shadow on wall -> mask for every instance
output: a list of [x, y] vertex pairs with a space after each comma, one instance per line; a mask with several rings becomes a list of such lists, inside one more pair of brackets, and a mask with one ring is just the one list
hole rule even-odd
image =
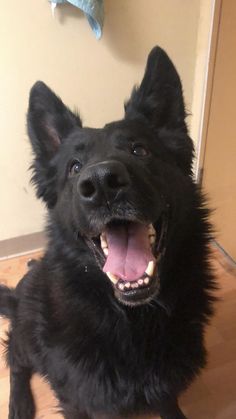
[[[184, 79], [184, 95], [187, 91], [189, 96], [185, 97], [187, 111], [191, 110], [192, 97], [193, 93], [193, 77], [195, 65], [194, 53], [197, 47], [197, 32], [200, 9], [200, 5], [199, 0], [192, 0], [191, 5], [188, 0], [177, 0], [173, 6], [173, 0], [149, 0], [146, 2], [143, 0], [104, 0], [105, 18], [102, 39], [97, 41], [89, 25], [83, 12], [79, 9], [67, 3], [58, 6], [56, 10], [56, 17], [63, 30], [63, 26], [69, 27], [73, 20], [73, 26], [78, 27], [78, 31], [73, 37], [73, 43], [77, 36], [81, 43], [82, 32], [80, 30], [81, 26], [87, 25], [87, 30], [88, 34], [91, 38], [88, 43], [87, 48], [87, 52], [95, 66], [99, 55], [99, 51], [108, 50], [110, 56], [117, 60], [137, 69], [138, 72], [143, 67], [149, 52], [154, 45], [158, 45], [167, 50], [168, 54], [173, 60], [180, 74]], [[93, 48], [97, 50], [95, 61], [93, 55]], [[99, 64], [96, 71], [100, 71]]]
[[[146, 59], [147, 51], [151, 50], [149, 45], [154, 46], [153, 42], [154, 34], [156, 39], [159, 39], [157, 28], [157, 25], [153, 25], [153, 18], [149, 11], [145, 16], [145, 11], [133, 0], [121, 0], [117, 1], [111, 0], [104, 0], [105, 14], [103, 33], [101, 40], [96, 42], [103, 42], [114, 53], [119, 56], [119, 59], [129, 62], [134, 62], [142, 64]], [[83, 12], [79, 9], [68, 4], [62, 4], [57, 7], [56, 16], [61, 25], [66, 25], [70, 19], [78, 20], [78, 26], [80, 20], [85, 18]], [[91, 33], [91, 37], [94, 37], [94, 35], [88, 24], [88, 29]], [[137, 25], [136, 21], [137, 15], [139, 18], [139, 24]], [[134, 17], [134, 9], [135, 11], [135, 20]]]
[[[144, 10], [138, 6], [136, 8], [134, 1], [121, 0], [117, 1], [111, 0], [105, 0], [105, 13], [104, 40], [108, 48], [113, 50], [118, 55], [120, 59], [130, 62], [137, 62], [143, 64], [146, 59], [147, 52], [150, 48], [150, 46], [153, 42], [153, 34], [152, 27], [149, 21], [149, 17], [148, 12], [145, 16], [145, 10]], [[137, 16], [141, 12], [143, 13], [139, 17], [137, 25]], [[159, 34], [155, 33], [157, 41]], [[134, 17], [134, 9], [135, 11], [135, 20]], [[145, 36], [143, 33], [145, 30]]]

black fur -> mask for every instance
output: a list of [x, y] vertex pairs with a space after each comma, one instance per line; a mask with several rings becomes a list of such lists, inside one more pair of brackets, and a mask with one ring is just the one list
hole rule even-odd
[[[136, 417], [140, 414], [159, 414], [166, 419], [185, 418], [178, 406], [177, 399], [180, 393], [185, 390], [205, 365], [204, 328], [212, 311], [214, 281], [208, 264], [210, 231], [202, 195], [192, 178], [193, 144], [187, 133], [181, 83], [174, 66], [164, 51], [157, 47], [150, 53], [143, 81], [133, 92], [125, 107], [125, 119], [107, 125], [102, 129], [83, 128], [79, 116], [72, 113], [44, 83], [38, 81], [31, 90], [28, 114], [28, 130], [35, 158], [33, 165], [33, 180], [38, 194], [48, 206], [48, 247], [42, 259], [35, 263], [13, 292], [1, 286], [0, 293], [1, 313], [11, 319], [8, 347], [8, 361], [11, 371], [11, 396], [9, 419], [33, 419], [34, 405], [29, 384], [30, 375], [36, 371], [49, 381], [58, 398], [60, 408], [67, 419], [123, 418]], [[154, 224], [158, 234], [160, 226], [158, 221], [163, 213], [167, 213], [168, 223], [164, 255], [161, 260], [159, 271], [160, 288], [151, 299], [134, 306], [125, 305], [117, 296], [111, 283], [102, 270], [99, 255], [91, 249], [94, 244], [91, 238], [97, 237], [108, 223], [125, 219]], [[119, 172], [119, 192], [116, 191], [118, 178], [109, 186], [108, 197], [99, 192], [97, 199], [92, 196], [90, 179], [101, 162], [105, 167]], [[147, 153], [140, 156], [132, 153], [136, 145]], [[76, 173], [73, 165], [76, 160]]]
[[13, 318], [15, 314], [17, 305], [17, 300], [15, 296], [14, 290], [7, 287], [3, 285], [1, 285], [0, 291], [0, 311], [1, 315], [2, 315], [9, 318]]

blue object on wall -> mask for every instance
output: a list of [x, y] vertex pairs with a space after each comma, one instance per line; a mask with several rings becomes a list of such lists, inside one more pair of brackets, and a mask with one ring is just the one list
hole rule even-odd
[[69, 3], [76, 7], [80, 9], [84, 12], [93, 31], [94, 32], [97, 39], [100, 39], [102, 35], [102, 31], [104, 18], [104, 7], [103, 0], [49, 0], [51, 3], [55, 5], [65, 3]]

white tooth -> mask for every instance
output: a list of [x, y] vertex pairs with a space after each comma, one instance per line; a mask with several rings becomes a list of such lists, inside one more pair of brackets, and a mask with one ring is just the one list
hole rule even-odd
[[139, 285], [143, 285], [143, 279], [139, 279], [138, 282]]
[[115, 284], [117, 284], [119, 278], [117, 277], [113, 274], [109, 272], [106, 272], [107, 275], [111, 281]]
[[146, 285], [148, 284], [150, 280], [149, 279], [148, 277], [145, 277], [144, 280], [143, 280]]
[[131, 288], [134, 288], [132, 289], [137, 288], [138, 288], [138, 284], [139, 283], [135, 282], [131, 284]]
[[106, 247], [102, 249], [104, 250], [103, 251], [106, 256], [108, 256], [108, 248]]
[[120, 290], [124, 290], [124, 284], [122, 283], [121, 282], [118, 286]]
[[108, 247], [108, 246], [105, 233], [102, 233], [100, 236], [101, 246], [103, 249], [107, 247]]
[[153, 275], [155, 266], [154, 261], [150, 261], [147, 267], [145, 272], [150, 276], [151, 276]]
[[101, 246], [103, 250], [105, 248], [108, 247], [107, 242], [105, 240], [101, 240]]
[[128, 288], [130, 288], [130, 282], [126, 282], [128, 283], [125, 283], [125, 287]]

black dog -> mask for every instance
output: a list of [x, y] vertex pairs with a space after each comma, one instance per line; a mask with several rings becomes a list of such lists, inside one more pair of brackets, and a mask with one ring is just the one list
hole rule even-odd
[[207, 219], [208, 213], [199, 189], [193, 180], [191, 171], [193, 146], [187, 132], [181, 82], [172, 63], [164, 51], [157, 47], [150, 52], [144, 77], [140, 87], [133, 90], [130, 100], [125, 104], [125, 119], [108, 124], [102, 129], [82, 128], [80, 117], [70, 111], [54, 93], [42, 82], [37, 82], [31, 90], [28, 114], [28, 130], [35, 157], [33, 164], [33, 181], [37, 189], [37, 195], [45, 201], [49, 210], [47, 250], [42, 259], [34, 264], [15, 290], [1, 287], [0, 296], [1, 313], [12, 320], [7, 347], [11, 386], [9, 419], [33, 419], [35, 411], [30, 385], [30, 377], [35, 371], [47, 379], [58, 398], [61, 411], [66, 419], [125, 418], [136, 417], [140, 414], [160, 415], [166, 419], [184, 418], [177, 401], [179, 394], [186, 389], [205, 364], [204, 326], [212, 312], [214, 282], [208, 264], [210, 229]]

